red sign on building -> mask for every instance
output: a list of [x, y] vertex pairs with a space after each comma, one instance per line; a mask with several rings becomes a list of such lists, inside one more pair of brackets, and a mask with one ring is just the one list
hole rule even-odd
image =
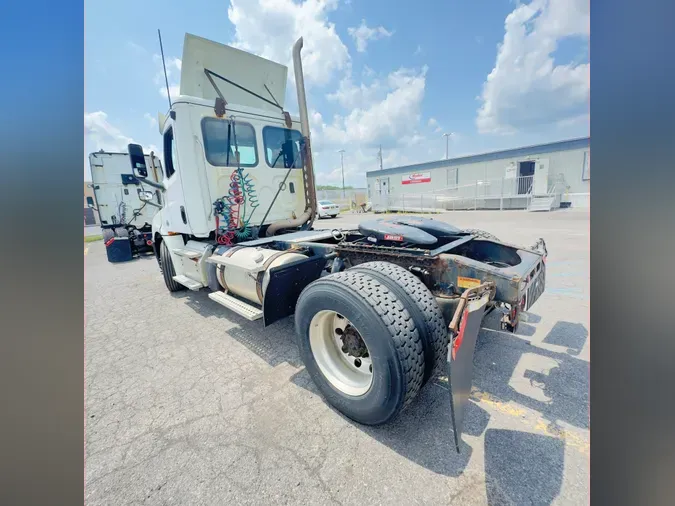
[[427, 183], [431, 182], [431, 172], [426, 172], [424, 173], [416, 173], [404, 175], [402, 177], [402, 184], [406, 185], [407, 184]]

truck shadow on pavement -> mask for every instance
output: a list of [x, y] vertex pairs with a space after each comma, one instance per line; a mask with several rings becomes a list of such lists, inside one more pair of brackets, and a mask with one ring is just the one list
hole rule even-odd
[[[488, 328], [480, 331], [474, 358], [474, 394], [466, 410], [460, 454], [456, 452], [450, 419], [450, 399], [446, 383], [437, 380], [426, 385], [412, 404], [390, 423], [374, 427], [362, 425], [352, 421], [327, 405], [334, 413], [405, 458], [437, 474], [457, 478], [463, 474], [474, 452], [484, 455], [486, 493], [489, 504], [526, 503], [548, 504], [560, 494], [564, 467], [565, 439], [556, 435], [559, 420], [583, 429], [588, 428], [589, 389], [589, 363], [573, 357], [582, 349], [588, 333], [582, 325], [559, 321], [542, 342], [568, 347], [568, 353], [551, 351], [534, 346], [521, 337], [535, 332], [526, 326], [518, 327], [520, 337], [493, 329], [499, 325], [493, 320], [485, 320]], [[177, 292], [174, 297], [186, 300], [186, 304], [202, 316], [219, 318], [232, 325], [224, 331], [273, 367], [285, 362], [300, 370], [291, 379], [292, 383], [319, 396], [319, 392], [302, 364], [295, 341], [295, 333], [292, 316], [265, 328], [259, 321], [251, 322], [230, 312], [225, 312], [203, 292]], [[484, 399], [490, 411], [495, 405], [511, 407], [511, 402], [537, 412], [547, 424], [545, 433], [537, 433], [532, 423], [523, 430], [487, 429], [491, 414], [480, 405]], [[502, 407], [499, 424], [522, 425], [521, 417]], [[539, 322], [534, 314], [529, 322]], [[534, 357], [539, 357], [539, 362], [531, 362]], [[541, 357], [545, 366], [542, 372]]]
[[[483, 330], [479, 336], [474, 357], [474, 388], [489, 394], [491, 398], [503, 403], [512, 402], [536, 411], [551, 424], [561, 421], [582, 429], [589, 429], [589, 363], [573, 356], [579, 353], [583, 345], [580, 338], [575, 337], [574, 348], [568, 346], [567, 352], [556, 352], [533, 345], [528, 341], [508, 333], [492, 330]], [[560, 321], [556, 323], [543, 342], [551, 344], [571, 329], [584, 336], [589, 335], [583, 325]], [[565, 333], [561, 334], [559, 329], [565, 329]]]
[[286, 318], [268, 327], [264, 327], [261, 321], [250, 321], [230, 311], [208, 298], [208, 292], [204, 290], [199, 292], [184, 291], [172, 293], [173, 298], [184, 300], [187, 306], [204, 317], [214, 317], [235, 325], [229, 326], [223, 331], [273, 367], [286, 362], [296, 368], [304, 367], [299, 355], [295, 341], [295, 331], [292, 318]]

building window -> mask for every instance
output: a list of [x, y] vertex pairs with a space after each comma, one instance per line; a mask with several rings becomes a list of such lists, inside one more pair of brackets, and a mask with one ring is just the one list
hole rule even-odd
[[585, 181], [590, 180], [590, 152], [588, 151], [584, 153], [584, 159], [582, 171], [582, 180]]
[[86, 198], [87, 206], [92, 207], [94, 206], [94, 202], [93, 197], [89, 196], [87, 197]]
[[446, 184], [448, 188], [452, 188], [457, 187], [458, 183], [458, 168], [448, 168], [447, 171], [447, 179]]
[[300, 143], [302, 139], [302, 135], [299, 131], [284, 128], [267, 126], [263, 128], [263, 138], [266, 162], [270, 167], [279, 168], [302, 168], [303, 164], [301, 154]]
[[[238, 121], [232, 122], [215, 118], [205, 118], [201, 121], [204, 141], [204, 148], [207, 161], [214, 166], [236, 167], [239, 165], [243, 167], [255, 167], [258, 163], [257, 147], [255, 131], [252, 125]], [[240, 160], [238, 165], [235, 153], [238, 149]]]

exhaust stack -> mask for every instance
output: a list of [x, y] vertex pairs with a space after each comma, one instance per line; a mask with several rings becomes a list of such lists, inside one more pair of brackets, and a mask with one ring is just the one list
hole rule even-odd
[[297, 227], [307, 223], [307, 228], [311, 227], [315, 219], [317, 206], [316, 201], [316, 195], [311, 148], [309, 123], [303, 74], [301, 56], [301, 50], [303, 46], [303, 39], [301, 36], [294, 45], [292, 50], [297, 96], [300, 113], [301, 127], [301, 131], [304, 138], [305, 148], [305, 162], [303, 170], [305, 185], [305, 191], [307, 207], [301, 216], [295, 219], [280, 220], [269, 225], [266, 235], [271, 237], [276, 232], [281, 229]]

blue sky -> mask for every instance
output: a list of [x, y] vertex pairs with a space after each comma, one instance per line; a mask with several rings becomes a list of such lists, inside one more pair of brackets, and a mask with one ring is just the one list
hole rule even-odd
[[[174, 0], [137, 2], [89, 0], [85, 4], [85, 154], [99, 149], [123, 151], [132, 139], [150, 149], [161, 145], [155, 118], [167, 108], [156, 29], [160, 27], [170, 74], [170, 84], [177, 88], [184, 32], [235, 46], [288, 65], [292, 43], [301, 35], [306, 39], [303, 63], [306, 76], [317, 177], [319, 184], [336, 184], [341, 180], [338, 149], [345, 149], [345, 182], [363, 187], [367, 170], [377, 169], [377, 146], [382, 145], [385, 168], [445, 157], [445, 132], [451, 133], [450, 157], [589, 135], [590, 64], [588, 59], [589, 11], [588, 0], [535, 0], [525, 3], [502, 0], [466, 0], [398, 2], [375, 0], [247, 0], [184, 2]], [[289, 82], [287, 107], [295, 113], [294, 92]]]

